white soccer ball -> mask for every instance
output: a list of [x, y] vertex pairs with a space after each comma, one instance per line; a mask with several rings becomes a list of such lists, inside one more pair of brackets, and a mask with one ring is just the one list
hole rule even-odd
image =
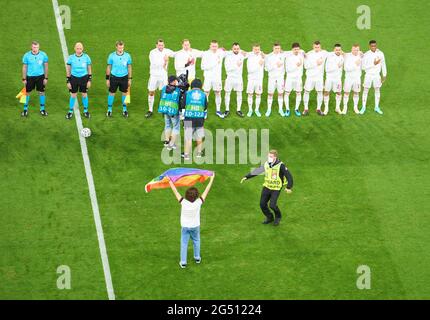
[[91, 130], [88, 128], [83, 128], [81, 131], [81, 133], [82, 137], [87, 138], [91, 136]]

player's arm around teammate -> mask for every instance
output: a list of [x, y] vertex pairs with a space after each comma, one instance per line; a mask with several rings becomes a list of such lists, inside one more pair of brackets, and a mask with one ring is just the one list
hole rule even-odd
[[327, 115], [329, 111], [329, 100], [331, 91], [335, 92], [336, 96], [336, 105], [335, 112], [342, 115], [340, 107], [342, 96], [342, 74], [344, 63], [344, 55], [340, 44], [335, 44], [332, 52], [328, 54], [325, 67], [326, 75], [324, 90], [324, 109], [323, 114]]
[[40, 50], [40, 44], [36, 41], [32, 41], [31, 50], [23, 56], [22, 81], [26, 89], [26, 100], [24, 104], [24, 109], [20, 115], [27, 118], [31, 91], [35, 89], [38, 90], [40, 106], [40, 113], [43, 117], [48, 115], [45, 109], [46, 98], [45, 95], [45, 88], [48, 82], [48, 57], [46, 53]]
[[360, 48], [358, 44], [354, 44], [351, 49], [350, 53], [345, 54], [345, 61], [344, 65], [345, 75], [344, 86], [343, 107], [342, 114], [347, 114], [348, 106], [348, 102], [351, 90], [353, 92], [353, 109], [356, 114], [359, 114], [358, 104], [359, 102], [359, 94], [361, 90], [362, 57], [362, 53], [360, 52]]
[[290, 114], [289, 98], [290, 94], [293, 90], [296, 92], [295, 115], [300, 117], [301, 115], [299, 108], [301, 101], [303, 87], [302, 80], [303, 72], [304, 56], [304, 52], [300, 48], [300, 44], [296, 42], [292, 44], [291, 54], [287, 55], [285, 65], [287, 76], [286, 75], [284, 101], [286, 108], [285, 115], [287, 118]]
[[66, 115], [66, 119], [71, 119], [73, 116], [73, 111], [77, 97], [77, 93], [81, 91], [82, 97], [82, 103], [84, 107], [84, 115], [86, 118], [90, 118], [90, 114], [88, 110], [89, 105], [88, 98], [88, 90], [91, 86], [92, 76], [92, 63], [90, 58], [84, 51], [83, 43], [77, 42], [74, 47], [75, 53], [68, 58], [66, 66], [67, 86], [70, 92], [69, 109], [68, 113]]

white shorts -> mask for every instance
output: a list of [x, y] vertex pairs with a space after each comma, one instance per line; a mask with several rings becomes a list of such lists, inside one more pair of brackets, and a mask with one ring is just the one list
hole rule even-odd
[[373, 85], [373, 88], [379, 88], [382, 86], [381, 77], [378, 73], [378, 75], [370, 75], [366, 74], [364, 80], [363, 87], [366, 88], [371, 88]]
[[302, 92], [303, 88], [302, 78], [291, 78], [287, 76], [285, 83], [285, 91], [288, 92], [294, 91], [298, 92]]
[[255, 93], [259, 95], [262, 94], [263, 90], [263, 79], [259, 80], [254, 80], [250, 79], [252, 80], [248, 80], [247, 87], [247, 94], [253, 94]]
[[237, 92], [242, 92], [243, 90], [243, 80], [239, 78], [235, 79], [236, 78], [230, 78], [228, 76], [225, 82], [225, 86], [224, 90], [227, 92], [231, 92], [233, 90]]
[[203, 89], [205, 92], [209, 92], [211, 90], [218, 92], [216, 91], [221, 91], [222, 89], [222, 83], [221, 79], [204, 79]]
[[344, 92], [351, 92], [351, 90], [354, 92], [360, 92], [361, 90], [361, 79], [359, 78], [350, 78], [346, 77], [344, 83], [344, 89], [343, 87]]
[[148, 90], [151, 91], [161, 90], [168, 82], [167, 75], [165, 76], [150, 76], [148, 83]]
[[315, 89], [318, 92], [324, 91], [323, 90], [324, 85], [323, 81], [323, 77], [317, 78], [311, 78], [307, 77], [305, 83], [304, 89], [309, 92]]
[[270, 78], [269, 76], [268, 85], [268, 94], [272, 94], [277, 90], [279, 94], [282, 94], [284, 90], [284, 81], [283, 77], [281, 78]]
[[328, 92], [332, 91], [336, 93], [340, 93], [342, 90], [342, 83], [341, 79], [333, 79], [327, 78], [325, 81], [324, 89], [327, 93]]

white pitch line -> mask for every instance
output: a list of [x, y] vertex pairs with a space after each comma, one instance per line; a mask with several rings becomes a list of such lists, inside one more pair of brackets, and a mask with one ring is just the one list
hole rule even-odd
[[[96, 229], [104, 273], [107, 292], [109, 300], [115, 300], [115, 296], [112, 281], [108, 258], [101, 220], [93, 177], [87, 147], [86, 140], [80, 133], [83, 127], [78, 104], [76, 101], [74, 108], [74, 112], [81, 148], [89, 191]], [[62, 49], [65, 65], [67, 61], [69, 55], [63, 28], [62, 18], [61, 17], [57, 0], [52, 0], [57, 27]]]

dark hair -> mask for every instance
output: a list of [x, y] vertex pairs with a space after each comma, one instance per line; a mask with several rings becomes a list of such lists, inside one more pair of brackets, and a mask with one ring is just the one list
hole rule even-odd
[[378, 43], [375, 41], [377, 40], [370, 40], [369, 43], [369, 45]]
[[233, 45], [234, 46], [239, 46], [239, 43], [238, 42], [234, 42]]
[[201, 80], [197, 78], [198, 79], [194, 79], [191, 83], [191, 88], [197, 88], [201, 89], [202, 88], [202, 84]]
[[199, 198], [200, 196], [198, 189], [194, 187], [190, 187], [190, 188], [186, 190], [185, 197], [185, 199], [191, 202], [193, 202]]
[[157, 40], [157, 44], [160, 43], [164, 43], [164, 40], [160, 38]]
[[316, 40], [316, 42], [315, 40], [313, 44], [315, 45], [319, 45], [322, 43], [318, 40]]
[[333, 46], [336, 47], [341, 47], [341, 44], [337, 43]]
[[119, 46], [123, 46], [124, 45], [124, 41], [120, 40], [116, 41], [116, 47]]
[[216, 40], [211, 40], [211, 43], [216, 44], [214, 43], [218, 44], [218, 41]]
[[300, 48], [300, 44], [298, 42], [294, 42], [293, 44], [292, 42], [292, 48]]
[[275, 42], [273, 45], [273, 47], [278, 46], [280, 46], [280, 43], [279, 42]]

